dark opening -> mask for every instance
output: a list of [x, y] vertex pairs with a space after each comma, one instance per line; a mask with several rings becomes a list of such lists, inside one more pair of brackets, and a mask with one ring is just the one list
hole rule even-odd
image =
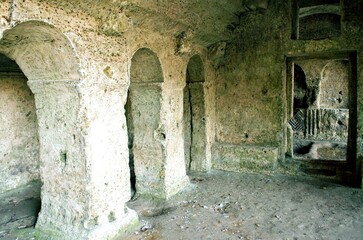
[[190, 86], [190, 76], [189, 69], [187, 69], [186, 78], [186, 85], [184, 89], [184, 110], [183, 114], [184, 118], [184, 149], [185, 153], [186, 169], [189, 170], [191, 169], [192, 153], [193, 132], [192, 109], [191, 95]]
[[308, 103], [309, 90], [307, 85], [306, 83], [306, 79], [305, 74], [301, 67], [295, 64], [294, 67], [294, 100], [293, 102], [294, 114], [296, 114], [297, 110], [301, 108], [304, 109], [308, 108], [309, 104]]
[[308, 60], [299, 61], [293, 64], [293, 92], [294, 96], [293, 101], [293, 117], [290, 122], [293, 129], [293, 155], [295, 159], [316, 160], [322, 160], [347, 161], [347, 145], [349, 121], [348, 94], [349, 77], [348, 70], [348, 65], [346, 60], [324, 59], [312, 59]]
[[133, 136], [134, 131], [134, 127], [132, 118], [131, 109], [131, 104], [130, 91], [128, 91], [128, 95], [127, 100], [125, 107], [126, 115], [126, 119], [128, 134], [128, 140], [129, 158], [130, 178], [132, 197], [136, 191], [136, 181], [135, 166], [134, 161], [133, 146], [134, 134]]

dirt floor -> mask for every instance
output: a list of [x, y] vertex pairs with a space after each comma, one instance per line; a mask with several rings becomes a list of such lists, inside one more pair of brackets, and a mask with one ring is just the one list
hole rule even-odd
[[[320, 239], [363, 239], [363, 190], [350, 188], [323, 180], [309, 177], [271, 176], [252, 174], [241, 174], [215, 171], [209, 174], [190, 173], [191, 185], [182, 192], [166, 202], [143, 198], [136, 196], [134, 200], [129, 202], [128, 206], [138, 211], [140, 218], [140, 226], [116, 239], [134, 240], [139, 239], [151, 240], [156, 239], [191, 239], [195, 240], [204, 239]], [[32, 234], [33, 229], [24, 223], [12, 224], [4, 222], [0, 224], [0, 239], [35, 239]], [[28, 203], [34, 197], [27, 194]], [[1, 215], [5, 212], [1, 204]], [[15, 208], [9, 212], [16, 213]], [[5, 203], [3, 197], [0, 202]]]
[[171, 199], [166, 203], [159, 203], [139, 198], [129, 203], [130, 207], [138, 211], [141, 222], [139, 229], [120, 238], [129, 240], [146, 239], [252, 239], [363, 239], [363, 193], [362, 189], [349, 188], [319, 179], [308, 177], [272, 176], [219, 172], [214, 172], [210, 174], [191, 174], [191, 186], [183, 192]]

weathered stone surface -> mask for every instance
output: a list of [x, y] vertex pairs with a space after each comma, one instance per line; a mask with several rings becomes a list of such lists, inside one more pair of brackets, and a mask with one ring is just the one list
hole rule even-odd
[[9, 57], [17, 60], [17, 63], [29, 80], [79, 80], [78, 64], [71, 45], [68, 40], [59, 30], [52, 26], [43, 22], [37, 21], [30, 21], [19, 24], [10, 30], [4, 32], [4, 35], [1, 41], [0, 50]]
[[0, 198], [2, 199], [0, 203], [0, 238], [7, 239], [12, 239], [11, 233], [16, 231], [20, 229], [31, 228], [35, 225], [40, 207], [41, 200], [40, 199], [40, 181], [32, 181], [22, 186], [12, 190], [0, 194]]
[[[140, 155], [142, 159], [135, 168], [139, 189], [159, 197], [170, 197], [188, 184], [185, 159], [187, 141], [183, 138], [188, 128], [183, 116], [185, 104], [184, 89], [190, 76], [190, 125], [194, 126], [190, 133], [192, 158], [191, 165], [194, 170], [209, 171], [212, 167], [233, 171], [272, 172], [279, 160], [284, 161], [287, 150], [292, 144], [287, 124], [291, 99], [287, 99], [288, 92], [286, 56], [347, 49], [356, 50], [357, 59], [362, 59], [361, 4], [351, 0], [342, 2], [342, 31], [339, 37], [329, 39], [298, 41], [291, 39], [290, 7], [287, 1], [207, 1], [151, 1], [141, 0], [119, 1], [102, 1], [29, 0], [25, 1], [2, 1], [0, 7], [0, 53], [15, 61], [28, 79], [28, 84], [34, 96], [38, 123], [40, 174], [42, 181], [42, 208], [36, 227], [43, 232], [48, 230], [62, 238], [104, 239], [112, 237], [137, 219], [135, 212], [124, 207], [131, 196], [129, 157]], [[357, 101], [357, 114], [354, 128], [357, 132], [354, 144], [361, 146], [363, 121], [361, 87], [363, 76], [362, 65], [359, 61], [349, 67], [357, 76], [357, 87], [348, 87], [349, 92], [357, 88], [357, 95], [349, 95]], [[127, 97], [133, 95], [135, 107], [134, 118], [139, 127], [130, 131], [127, 120]], [[326, 66], [322, 79], [333, 79], [334, 69], [342, 68], [342, 62]], [[325, 106], [331, 104], [337, 93], [327, 91], [320, 103]], [[137, 52], [146, 50], [154, 54], [141, 55], [139, 64], [132, 60]], [[358, 171], [361, 162], [357, 161], [353, 172], [346, 175], [362, 178]], [[135, 145], [131, 154], [129, 148], [130, 134], [134, 134]], [[146, 89], [132, 85], [141, 83], [154, 86]], [[345, 108], [347, 99], [345, 94], [341, 105], [334, 106]], [[314, 61], [310, 61], [311, 73], [316, 73]], [[358, 146], [357, 157], [361, 159], [362, 149]], [[346, 92], [347, 86], [339, 84], [339, 88]], [[314, 78], [308, 78], [313, 87]], [[189, 68], [189, 63], [198, 67]], [[199, 63], [194, 61], [197, 54]], [[332, 153], [322, 149], [328, 155]]]
[[165, 170], [163, 164], [165, 160], [165, 151], [164, 142], [167, 137], [164, 131], [158, 129], [160, 125], [160, 112], [161, 108], [160, 104], [161, 92], [160, 84], [154, 85], [140, 86], [131, 86], [129, 93], [130, 104], [128, 124], [132, 125], [129, 132], [129, 136], [132, 146], [129, 147], [133, 154], [133, 159], [135, 167], [136, 181], [136, 189], [138, 193], [154, 195], [161, 197], [165, 197], [164, 186], [163, 182], [165, 177]]
[[0, 151], [0, 193], [17, 188], [39, 178], [39, 152], [38, 125], [34, 100], [34, 96], [27, 85], [27, 80], [24, 75], [17, 73], [10, 75], [0, 74], [0, 114], [1, 118], [0, 133], [1, 144]]
[[252, 172], [256, 171], [267, 173], [272, 173], [275, 169], [277, 163], [278, 157], [278, 148], [261, 147], [241, 146], [237, 145], [217, 144], [212, 147], [213, 159], [213, 168], [227, 171], [240, 172]]

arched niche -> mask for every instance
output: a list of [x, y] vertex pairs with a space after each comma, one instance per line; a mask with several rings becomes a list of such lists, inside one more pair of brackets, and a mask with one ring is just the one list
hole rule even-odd
[[163, 82], [163, 74], [161, 65], [159, 60], [157, 56], [154, 52], [147, 48], [142, 48], [137, 50], [133, 56], [131, 61], [130, 82], [131, 84], [138, 83], [159, 83]]
[[130, 84], [126, 106], [126, 115], [128, 130], [131, 179], [131, 185], [134, 190], [141, 194], [147, 194], [160, 197], [164, 197], [164, 158], [165, 152], [163, 144], [166, 137], [164, 131], [161, 126], [160, 119], [162, 92], [163, 75], [160, 62], [156, 54], [148, 48], [140, 48], [133, 56], [131, 60], [130, 73]]
[[292, 39], [300, 39], [304, 40], [329, 38], [336, 37], [340, 36], [341, 32], [341, 9], [340, 0], [333, 0], [329, 1], [319, 0], [293, 0], [291, 5], [292, 7]]
[[10, 29], [4, 31], [3, 36], [0, 40], [0, 53], [15, 61], [28, 80], [27, 84], [34, 95], [38, 124], [40, 176], [42, 182], [41, 193], [41, 210], [36, 225], [39, 229], [61, 234], [65, 236], [72, 235], [83, 228], [84, 215], [71, 209], [83, 207], [86, 202], [86, 174], [81, 143], [83, 141], [78, 131], [79, 96], [76, 84], [80, 78], [78, 60], [70, 42], [64, 34], [52, 25], [39, 21], [29, 21], [21, 23]]
[[183, 92], [184, 104], [183, 116], [184, 128], [184, 145], [186, 168], [188, 170], [196, 170], [203, 171], [207, 170], [206, 155], [206, 136], [205, 113], [205, 104], [204, 83], [205, 79], [204, 74], [204, 66], [202, 60], [199, 55], [194, 55], [188, 62], [186, 73], [186, 85]]

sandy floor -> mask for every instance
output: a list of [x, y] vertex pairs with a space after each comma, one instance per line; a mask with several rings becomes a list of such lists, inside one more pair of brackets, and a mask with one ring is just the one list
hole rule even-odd
[[141, 220], [139, 229], [119, 238], [131, 240], [138, 239], [288, 239], [363, 239], [363, 191], [312, 178], [303, 177], [269, 176], [220, 172], [214, 172], [208, 175], [194, 174], [190, 176], [192, 185], [182, 193], [176, 196], [166, 203], [159, 203], [139, 198], [129, 203], [130, 207], [138, 211]]
[[[191, 239], [195, 240], [214, 239], [340, 239], [363, 239], [363, 190], [345, 187], [340, 185], [309, 177], [268, 176], [262, 175], [229, 173], [216, 171], [209, 174], [190, 174], [191, 185], [181, 193], [166, 202], [158, 201], [139, 197], [128, 203], [129, 207], [138, 211], [140, 218], [140, 226], [120, 237], [116, 240], [157, 239]], [[31, 211], [26, 212], [28, 201], [35, 198], [27, 193], [24, 207], [19, 210], [9, 208], [11, 204], [15, 207], [14, 202], [21, 202], [20, 198], [7, 198], [8, 205], [1, 205], [2, 225], [0, 221], [0, 239], [34, 239], [32, 227], [25, 225], [31, 223]], [[18, 212], [17, 216], [30, 220], [3, 224], [7, 218], [3, 216], [6, 212], [11, 213]], [[0, 198], [0, 203], [6, 204], [5, 200]]]

